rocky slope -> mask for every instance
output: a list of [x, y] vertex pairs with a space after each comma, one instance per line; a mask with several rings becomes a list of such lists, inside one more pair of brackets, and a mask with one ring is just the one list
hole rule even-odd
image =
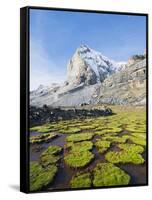
[[119, 72], [107, 78], [104, 82], [100, 87], [98, 93], [98, 100], [100, 103], [119, 104], [127, 104], [140, 105], [144, 105], [146, 102], [146, 61], [145, 59], [127, 66], [126, 69]]
[[30, 92], [30, 105], [35, 106], [41, 107], [45, 104], [51, 106], [75, 106], [79, 105], [83, 103], [92, 104], [102, 103], [109, 104], [134, 104], [140, 105], [146, 103], [146, 62], [145, 55], [137, 55], [130, 58], [127, 63], [118, 63], [111, 60], [101, 54], [101, 53], [94, 50], [85, 45], [81, 45], [70, 60], [67, 67], [67, 81], [63, 84], [53, 84], [50, 86], [40, 86], [37, 90]]

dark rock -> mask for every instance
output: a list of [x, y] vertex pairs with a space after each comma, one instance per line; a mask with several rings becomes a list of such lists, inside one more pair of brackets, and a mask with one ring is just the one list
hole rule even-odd
[[[31, 106], [30, 109], [30, 126], [32, 126], [47, 123], [54, 121], [63, 120], [68, 120], [76, 118], [80, 118], [82, 119], [88, 117], [94, 117], [111, 115], [113, 114], [111, 109], [107, 107], [90, 109], [81, 108], [77, 109], [75, 108], [66, 110], [66, 109], [46, 107], [48, 108], [44, 107], [40, 108], [32, 106]], [[35, 114], [38, 113], [39, 113], [39, 115]]]

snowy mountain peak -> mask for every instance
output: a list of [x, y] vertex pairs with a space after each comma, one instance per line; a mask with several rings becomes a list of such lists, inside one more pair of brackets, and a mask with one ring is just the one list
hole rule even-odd
[[[68, 65], [68, 81], [74, 83], [72, 82], [77, 82], [77, 84], [79, 84], [83, 82], [89, 84], [90, 81], [92, 85], [98, 82], [103, 82], [105, 78], [114, 73], [123, 69], [124, 69], [125, 65], [122, 66], [121, 64], [114, 61], [108, 58], [101, 53], [92, 49], [87, 45], [86, 44], [82, 44], [76, 51], [74, 55], [70, 61]], [[93, 76], [93, 81], [91, 80], [92, 78]]]
[[88, 45], [84, 44], [80, 45], [80, 47], [76, 50], [81, 54], [86, 53], [91, 51], [91, 50]]
[[[115, 71], [119, 71], [120, 65], [121, 67], [121, 62], [116, 62], [103, 55], [102, 53], [92, 49], [87, 45], [81, 45], [78, 49], [78, 51], [80, 55], [87, 63], [88, 64], [93, 65], [90, 67], [94, 67], [95, 64], [97, 68], [99, 66], [100, 67], [104, 66], [110, 70]], [[89, 63], [90, 61], [91, 60], [95, 61], [93, 63]], [[124, 62], [123, 63], [124, 65]]]

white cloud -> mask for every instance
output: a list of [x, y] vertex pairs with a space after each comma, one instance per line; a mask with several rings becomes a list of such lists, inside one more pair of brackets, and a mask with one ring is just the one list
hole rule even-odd
[[50, 59], [46, 51], [44, 49], [42, 44], [41, 46], [41, 41], [35, 41], [31, 40], [30, 43], [30, 90], [36, 89], [40, 84], [47, 85], [48, 85], [55, 82], [63, 82], [65, 78], [65, 74], [62, 73], [63, 70], [60, 70], [54, 61]]

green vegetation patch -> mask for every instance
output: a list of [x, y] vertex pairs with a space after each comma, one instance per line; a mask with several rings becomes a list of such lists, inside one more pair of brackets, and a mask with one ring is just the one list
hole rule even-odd
[[50, 146], [41, 154], [40, 158], [40, 162], [43, 167], [45, 167], [49, 165], [54, 164], [60, 159], [60, 156], [56, 155], [57, 154], [61, 152], [62, 148], [58, 146]]
[[67, 128], [59, 130], [60, 133], [67, 134], [72, 134], [77, 133], [81, 131], [81, 129], [76, 127], [69, 127], [66, 129]]
[[62, 148], [62, 147], [55, 145], [53, 146], [49, 146], [42, 154], [42, 156], [48, 154], [56, 154], [61, 152]]
[[132, 132], [145, 133], [146, 131], [146, 127], [145, 126], [141, 126], [134, 124], [136, 125], [128, 125], [126, 129], [127, 131]]
[[93, 129], [94, 130], [96, 126], [97, 125], [92, 124], [94, 125], [86, 125], [80, 126], [80, 129], [83, 130], [88, 130]]
[[56, 155], [57, 156], [53, 155], [49, 154], [50, 155], [45, 155], [40, 157], [40, 164], [44, 167], [46, 167], [53, 164], [57, 163], [59, 161], [61, 157]]
[[79, 134], [73, 134], [67, 137], [66, 140], [68, 142], [77, 142], [81, 141], [90, 140], [93, 138], [93, 134], [91, 133], [81, 133]]
[[102, 153], [103, 153], [109, 149], [110, 147], [111, 142], [109, 141], [104, 141], [100, 139], [98, 139], [95, 144], [98, 149], [99, 152]]
[[116, 132], [112, 132], [114, 131], [110, 130], [105, 129], [100, 131], [96, 131], [95, 130], [94, 135], [105, 136], [105, 137], [108, 136], [116, 136], [119, 134]]
[[46, 133], [54, 131], [55, 131], [59, 130], [55, 127], [57, 125], [54, 124], [43, 124], [45, 125], [37, 126], [30, 128], [30, 131], [34, 132], [32, 131], [34, 131], [42, 133]]
[[103, 130], [99, 131], [95, 131], [94, 134], [94, 135], [98, 135], [101, 136], [106, 134], [107, 132], [104, 131], [106, 130], [101, 131]]
[[30, 127], [30, 131], [34, 131], [32, 132], [37, 131], [42, 127], [40, 126], [36, 126], [31, 128]]
[[125, 135], [124, 138], [127, 138], [135, 144], [139, 145], [146, 146], [146, 139], [145, 138], [140, 136], [141, 135], [137, 135], [133, 134], [134, 135]]
[[41, 127], [38, 131], [38, 132], [43, 133], [47, 133], [52, 131], [56, 131], [56, 129], [52, 129], [48, 127]]
[[114, 132], [118, 133], [122, 131], [122, 128], [118, 127], [116, 127], [108, 126], [107, 129], [108, 129], [107, 133]]
[[106, 160], [112, 163], [127, 163], [140, 164], [144, 163], [144, 159], [141, 154], [144, 150], [144, 148], [138, 145], [132, 144], [119, 144], [118, 147], [123, 150], [119, 151], [112, 151], [108, 152], [105, 156]]
[[129, 153], [143, 153], [144, 152], [144, 148], [142, 146], [134, 144], [120, 144], [117, 146], [121, 149], [123, 149], [123, 150], [128, 152]]
[[102, 132], [103, 129], [104, 131], [104, 126], [100, 127], [95, 128], [95, 131], [99, 132], [97, 131]]
[[82, 141], [84, 142], [79, 142], [75, 143], [71, 142], [67, 143], [66, 146], [68, 148], [70, 148], [70, 152], [75, 152], [80, 151], [78, 152], [83, 151], [87, 151], [92, 149], [93, 147], [93, 143], [90, 141]]
[[144, 133], [140, 133], [134, 132], [136, 133], [131, 133], [131, 135], [137, 138], [144, 139], [142, 140], [146, 140], [146, 134]]
[[101, 138], [104, 140], [108, 140], [112, 142], [121, 143], [125, 143], [126, 142], [128, 138], [127, 137], [123, 137], [122, 135], [122, 137], [110, 135], [108, 135]]
[[128, 139], [133, 143], [139, 145], [146, 146], [146, 135], [145, 134], [137, 133], [132, 133], [129, 135], [124, 135], [123, 138], [127, 138]]
[[42, 167], [38, 162], [32, 161], [30, 163], [30, 191], [36, 191], [41, 189], [46, 186], [53, 181], [54, 178], [56, 173], [57, 173], [57, 167], [54, 165], [50, 165], [49, 167], [45, 168]]
[[56, 133], [44, 133], [46, 134], [42, 134], [37, 136], [31, 136], [30, 138], [30, 142], [31, 144], [38, 143], [47, 142], [58, 136]]
[[79, 151], [73, 152], [73, 151], [71, 152], [66, 155], [65, 154], [64, 160], [67, 165], [74, 168], [80, 168], [85, 166], [91, 162], [94, 157], [94, 153], [93, 155], [90, 151]]
[[72, 179], [70, 183], [72, 189], [73, 188], [87, 188], [91, 187], [91, 174], [89, 173], [84, 173], [80, 172], [82, 173], [77, 173]]
[[130, 181], [130, 176], [122, 170], [111, 163], [100, 163], [96, 165], [96, 166], [93, 170], [93, 177], [94, 177], [93, 181], [93, 185], [96, 187], [106, 186], [121, 185], [128, 185]]

